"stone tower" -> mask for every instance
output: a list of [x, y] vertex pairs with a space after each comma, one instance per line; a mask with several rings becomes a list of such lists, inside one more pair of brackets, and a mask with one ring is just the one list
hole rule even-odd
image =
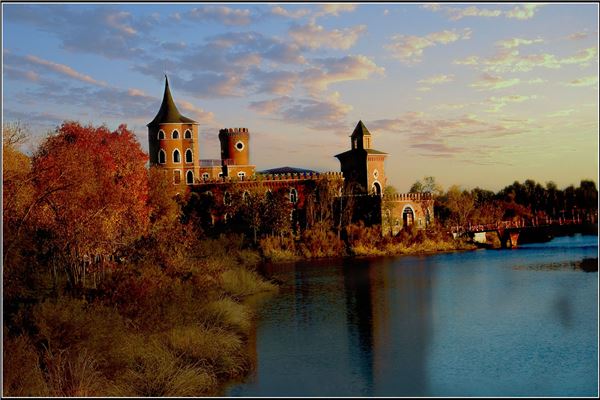
[[172, 97], [169, 87], [168, 79], [165, 74], [165, 86], [163, 98], [159, 111], [153, 120], [148, 125], [149, 156], [151, 165], [157, 165], [172, 171], [173, 184], [194, 184], [198, 173], [198, 158], [199, 152], [198, 139], [198, 123], [195, 121], [180, 114]]
[[372, 135], [361, 120], [359, 121], [351, 136], [351, 149], [335, 156], [339, 159], [347, 190], [351, 190], [354, 194], [362, 194], [371, 193], [382, 195], [387, 181], [384, 168], [384, 164], [387, 153], [372, 149]]
[[255, 174], [255, 166], [250, 165], [250, 161], [249, 152], [250, 148], [249, 144], [249, 132], [247, 128], [227, 128], [219, 130], [219, 137], [221, 149], [221, 157], [223, 168], [223, 172], [225, 176], [236, 177], [244, 179]]

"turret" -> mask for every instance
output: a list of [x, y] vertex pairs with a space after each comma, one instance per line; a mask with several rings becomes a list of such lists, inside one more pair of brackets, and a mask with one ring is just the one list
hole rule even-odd
[[229, 165], [249, 165], [249, 133], [247, 128], [227, 128], [219, 130], [219, 137], [221, 148], [221, 158], [224, 164]]
[[148, 125], [149, 156], [151, 165], [156, 165], [173, 170], [173, 182], [177, 184], [184, 183], [193, 184], [195, 180], [199, 150], [196, 138], [198, 137], [198, 122], [181, 115], [176, 106], [171, 94], [167, 77], [165, 75], [165, 86], [162, 103], [156, 116]]

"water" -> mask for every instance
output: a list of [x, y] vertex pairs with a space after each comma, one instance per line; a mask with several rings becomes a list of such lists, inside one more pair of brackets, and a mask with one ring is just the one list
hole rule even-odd
[[281, 293], [264, 301], [250, 345], [256, 362], [255, 371], [243, 382], [230, 386], [225, 393], [230, 396], [598, 396], [598, 274], [572, 269], [573, 262], [598, 256], [598, 236], [559, 237], [548, 243], [526, 245], [514, 250], [480, 250], [471, 252], [371, 260], [350, 260], [289, 264], [270, 267], [267, 273], [283, 281]]

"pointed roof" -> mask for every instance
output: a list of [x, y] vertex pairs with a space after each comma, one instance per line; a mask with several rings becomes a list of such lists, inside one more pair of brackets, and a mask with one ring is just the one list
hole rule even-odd
[[177, 108], [170, 92], [168, 80], [167, 76], [165, 74], [165, 88], [162, 103], [158, 112], [154, 119], [147, 125], [148, 127], [157, 125], [163, 123], [195, 123], [197, 122], [180, 114]]
[[369, 131], [361, 120], [359, 120], [359, 121], [353, 132], [351, 136], [352, 137], [360, 136], [371, 135]]

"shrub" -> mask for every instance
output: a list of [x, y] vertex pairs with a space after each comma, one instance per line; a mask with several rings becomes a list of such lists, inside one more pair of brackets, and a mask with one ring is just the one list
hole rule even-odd
[[243, 297], [265, 291], [273, 291], [277, 290], [277, 287], [271, 283], [266, 281], [260, 276], [256, 272], [247, 270], [247, 269], [238, 267], [238, 268], [228, 270], [222, 273], [221, 278], [221, 286], [227, 293], [234, 297]]
[[291, 237], [266, 236], [258, 242], [264, 258], [274, 261], [292, 260], [297, 259], [295, 243]]
[[344, 242], [339, 239], [337, 234], [333, 232], [323, 223], [317, 223], [312, 227], [304, 231], [301, 236], [302, 240], [300, 247], [300, 251], [305, 258], [334, 257], [343, 255], [345, 247]]
[[19, 336], [15, 338], [9, 338], [5, 329], [3, 344], [3, 396], [47, 396], [49, 392], [40, 367], [39, 357], [30, 339], [26, 336]]
[[117, 383], [110, 390], [110, 395], [129, 396], [172, 397], [210, 395], [216, 386], [216, 378], [213, 374], [198, 366], [187, 364], [158, 340], [154, 339], [149, 340], [147, 344], [138, 347], [132, 363], [118, 379]]
[[230, 298], [225, 297], [211, 302], [200, 309], [199, 314], [199, 318], [205, 327], [212, 326], [232, 329], [242, 334], [246, 334], [250, 327], [252, 315], [248, 306], [238, 303]]
[[98, 366], [94, 358], [88, 354], [85, 350], [76, 353], [66, 350], [61, 350], [53, 352], [47, 350], [44, 358], [44, 362], [46, 366], [46, 374], [51, 396], [68, 397], [81, 397], [98, 396], [104, 394], [106, 384], [106, 380], [98, 370]]
[[166, 336], [166, 341], [171, 351], [188, 364], [193, 365], [200, 365], [213, 372], [220, 378], [231, 378], [242, 375], [249, 370], [250, 364], [248, 358], [244, 355], [243, 342], [239, 335], [221, 328], [208, 328], [201, 326], [190, 326], [172, 329]]

